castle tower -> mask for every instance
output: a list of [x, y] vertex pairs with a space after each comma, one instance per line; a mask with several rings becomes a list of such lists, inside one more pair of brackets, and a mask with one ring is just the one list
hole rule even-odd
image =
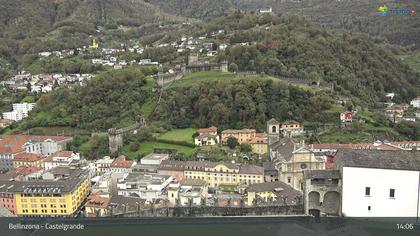
[[99, 45], [96, 41], [96, 39], [93, 39], [92, 42], [92, 46], [91, 44], [90, 48], [96, 49], [100, 46]]
[[198, 64], [198, 60], [199, 58], [198, 54], [191, 53], [188, 57], [188, 65], [194, 65]]
[[267, 122], [267, 130], [269, 142], [269, 146], [270, 145], [278, 141], [279, 141], [280, 137], [280, 123], [276, 120], [273, 118]]

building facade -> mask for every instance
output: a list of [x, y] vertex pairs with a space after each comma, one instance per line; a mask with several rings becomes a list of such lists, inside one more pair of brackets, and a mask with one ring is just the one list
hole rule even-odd
[[236, 138], [239, 144], [246, 143], [250, 143], [252, 140], [256, 135], [256, 130], [254, 129], [243, 129], [241, 130], [226, 130], [222, 131], [221, 136], [221, 140], [223, 144], [226, 144], [229, 137], [233, 137]]
[[90, 190], [88, 176], [86, 172], [82, 170], [73, 170], [69, 175], [64, 178], [51, 180], [35, 180], [23, 182], [15, 182], [15, 184], [11, 191], [14, 192], [16, 204], [16, 213], [18, 216], [29, 217], [43, 216], [54, 217], [69, 217], [75, 215], [83, 202], [89, 194]]

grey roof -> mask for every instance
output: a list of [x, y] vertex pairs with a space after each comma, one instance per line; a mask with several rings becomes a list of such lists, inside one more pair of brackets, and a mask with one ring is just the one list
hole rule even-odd
[[281, 181], [273, 181], [275, 182], [270, 182], [255, 184], [250, 185], [247, 189], [248, 192], [257, 192], [255, 193], [264, 192], [273, 192], [278, 196], [277, 201], [282, 202], [284, 197], [285, 198], [287, 203], [290, 204], [294, 202], [297, 197], [301, 196], [302, 194], [300, 191], [296, 190], [292, 187], [285, 183]]
[[340, 169], [343, 167], [359, 167], [374, 168], [389, 169], [412, 170], [420, 170], [420, 151], [393, 151], [371, 150], [339, 150], [336, 154], [334, 161], [334, 169]]
[[266, 123], [269, 125], [273, 125], [280, 124], [276, 119], [273, 118], [271, 119]]
[[284, 138], [280, 140], [271, 145], [271, 149], [279, 153], [284, 160], [289, 162], [293, 155], [293, 150], [294, 152], [296, 143], [290, 138]]
[[118, 204], [116, 205], [123, 204], [127, 204], [131, 205], [143, 203], [147, 200], [145, 200], [140, 198], [131, 197], [127, 197], [119, 195], [114, 195], [116, 196], [112, 196], [110, 200], [110, 204]]
[[341, 178], [340, 171], [338, 170], [308, 170], [304, 171], [304, 178], [309, 179], [339, 179]]
[[[87, 171], [79, 169], [73, 169], [70, 175], [65, 178], [56, 180], [41, 180], [35, 179], [37, 180], [19, 181], [13, 181], [11, 187], [7, 192], [20, 193], [58, 193], [56, 194], [73, 192], [80, 182], [84, 180], [87, 175]], [[0, 185], [7, 184], [5, 185], [12, 183], [9, 181], [1, 181]]]
[[264, 168], [259, 166], [246, 164], [242, 164], [240, 167], [239, 173], [244, 174], [264, 175]]
[[180, 181], [180, 184], [184, 186], [202, 186], [206, 185], [206, 181], [199, 179], [190, 179], [186, 178], [188, 179], [184, 179]]

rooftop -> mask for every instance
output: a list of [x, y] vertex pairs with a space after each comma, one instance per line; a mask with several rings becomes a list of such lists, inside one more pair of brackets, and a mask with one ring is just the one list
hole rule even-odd
[[25, 143], [30, 142], [43, 142], [49, 140], [57, 142], [63, 141], [71, 139], [71, 137], [61, 136], [47, 136], [25, 135], [0, 135], [0, 153], [16, 154], [24, 151], [23, 146]]
[[340, 169], [343, 167], [354, 167], [375, 168], [386, 169], [409, 170], [413, 170], [420, 171], [420, 151], [405, 151], [403, 150], [397, 151], [369, 150], [339, 150], [336, 154], [334, 160], [334, 169]]
[[256, 133], [256, 130], [254, 129], [245, 129], [239, 130], [230, 129], [222, 131], [222, 134], [240, 133]]
[[111, 163], [110, 167], [113, 168], [131, 168], [133, 166], [134, 162], [133, 160], [128, 160], [127, 161], [126, 156], [122, 155], [118, 157]]
[[15, 154], [13, 161], [31, 162], [34, 162], [42, 160], [42, 159], [41, 155], [32, 153], [22, 152], [24, 153], [20, 153], [16, 155]]
[[[36, 179], [25, 181], [13, 181], [13, 185], [8, 191], [16, 193], [39, 194], [59, 194], [68, 193], [74, 191], [76, 187], [82, 181], [87, 177], [87, 172], [83, 170], [79, 169], [72, 169], [71, 174], [65, 178], [60, 178], [56, 180], [50, 180]], [[4, 184], [10, 184], [10, 181], [0, 181], [0, 186]]]
[[202, 186], [206, 185], [206, 181], [198, 179], [184, 179], [180, 181], [181, 186]]
[[200, 134], [209, 133], [217, 133], [217, 127], [213, 126], [212, 127], [206, 128], [202, 128], [198, 130], [199, 135]]
[[338, 170], [308, 170], [304, 171], [304, 178], [309, 179], [339, 179], [341, 178], [340, 171]]

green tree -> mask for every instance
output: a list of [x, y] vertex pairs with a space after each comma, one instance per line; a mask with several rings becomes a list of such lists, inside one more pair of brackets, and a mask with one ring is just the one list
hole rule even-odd
[[229, 71], [231, 72], [235, 72], [235, 74], [238, 70], [238, 65], [234, 63], [231, 63], [229, 66]]
[[230, 136], [229, 138], [228, 136], [227, 142], [227, 146], [232, 149], [234, 149], [239, 144], [237, 138]]
[[248, 143], [242, 143], [240, 146], [240, 148], [241, 152], [246, 153], [250, 153], [252, 150], [252, 146]]

